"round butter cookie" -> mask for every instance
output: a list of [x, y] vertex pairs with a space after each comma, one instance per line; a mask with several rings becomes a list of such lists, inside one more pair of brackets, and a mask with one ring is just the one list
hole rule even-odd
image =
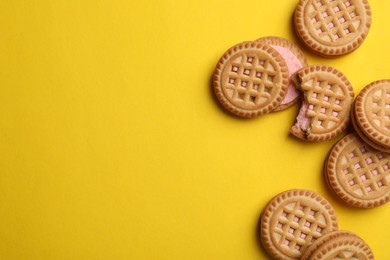
[[300, 70], [293, 75], [293, 80], [297, 88], [303, 92], [302, 104], [294, 126], [291, 129], [291, 134], [303, 140], [310, 141], [323, 141], [331, 139], [337, 136], [347, 127], [350, 120], [350, 110], [354, 95], [353, 89], [349, 81], [344, 74], [332, 67], [323, 65], [311, 65]]
[[312, 243], [324, 234], [338, 229], [337, 219], [334, 211], [329, 202], [319, 195], [311, 191], [297, 189], [283, 192], [272, 199], [264, 209], [261, 217], [260, 232], [260, 237], [263, 245], [269, 255], [276, 259], [300, 259], [304, 247]]
[[386, 153], [390, 153], [390, 79], [376, 81], [366, 86], [357, 96], [354, 105], [352, 116], [354, 128], [363, 140], [373, 147]]
[[228, 50], [220, 59], [216, 67], [213, 78], [213, 86], [217, 98], [224, 108], [230, 112], [238, 116], [251, 118], [265, 114], [273, 110], [280, 105], [287, 92], [289, 75], [286, 63], [282, 56], [271, 46], [253, 42], [245, 42], [236, 45]]
[[[275, 36], [259, 38], [256, 42], [264, 44], [269, 45], [275, 49], [282, 56], [285, 61], [287, 65], [290, 77], [298, 70], [308, 65], [307, 61], [305, 56], [298, 46], [294, 44], [294, 43], [287, 39]], [[289, 80], [288, 88], [287, 93], [279, 106], [272, 111], [278, 111], [286, 109], [292, 106], [297, 103], [300, 97], [300, 92], [296, 89], [294, 84]]]
[[326, 57], [335, 57], [346, 54], [351, 52], [360, 46], [368, 34], [372, 22], [371, 9], [368, 0], [300, 0], [294, 14], [294, 25], [298, 36], [308, 48], [317, 54]]
[[368, 260], [374, 260], [374, 256], [372, 250], [364, 240], [355, 234], [351, 232], [347, 231], [333, 231], [324, 235], [307, 247], [302, 255], [301, 260], [317, 260], [340, 259], [345, 259]]
[[382, 205], [389, 201], [390, 197], [390, 154], [386, 154], [372, 148], [360, 139], [356, 134], [352, 133], [344, 137], [334, 145], [329, 154], [324, 168], [326, 180], [333, 191], [346, 203], [352, 206], [363, 208], [370, 208]]

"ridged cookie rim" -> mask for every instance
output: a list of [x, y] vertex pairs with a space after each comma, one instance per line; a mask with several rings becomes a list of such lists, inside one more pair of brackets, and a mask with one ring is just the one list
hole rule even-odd
[[337, 237], [344, 235], [350, 235], [355, 236], [355, 234], [349, 231], [343, 230], [336, 230], [325, 234], [319, 238], [311, 244], [307, 246], [303, 253], [301, 257], [301, 260], [310, 260], [311, 255], [321, 246], [331, 240]]
[[294, 259], [287, 256], [281, 253], [273, 244], [270, 232], [270, 224], [272, 217], [273, 213], [283, 201], [289, 198], [296, 197], [303, 197], [314, 200], [320, 204], [324, 207], [329, 216], [330, 221], [331, 219], [332, 230], [338, 230], [338, 222], [336, 214], [334, 209], [330, 203], [323, 197], [317, 193], [313, 191], [302, 189], [292, 189], [280, 193], [275, 196], [268, 202], [263, 211], [261, 216], [260, 231], [260, 238], [264, 248], [272, 257], [283, 259]]
[[379, 146], [383, 146], [385, 150], [386, 149], [390, 149], [390, 137], [378, 131], [378, 130], [371, 126], [370, 122], [366, 118], [364, 110], [364, 101], [367, 95], [371, 89], [376, 87], [381, 84], [390, 84], [390, 79], [383, 79], [381, 80], [377, 80], [369, 84], [363, 88], [357, 96], [355, 102], [354, 108], [355, 114], [355, 119], [357, 124], [364, 135], [368, 138], [373, 142]]
[[375, 143], [366, 136], [365, 135], [361, 130], [356, 120], [355, 112], [354, 108], [355, 102], [353, 104], [353, 108], [351, 111], [351, 120], [353, 127], [355, 131], [362, 140], [371, 147], [385, 153], [390, 153], [390, 148], [388, 149], [379, 145]]
[[304, 10], [306, 6], [310, 0], [300, 0], [295, 10], [294, 15], [294, 26], [298, 36], [305, 45], [311, 50], [315, 53], [319, 55], [324, 57], [329, 58], [335, 57], [347, 54], [357, 49], [363, 42], [369, 33], [372, 22], [372, 13], [370, 5], [367, 0], [362, 0], [366, 16], [365, 27], [360, 35], [357, 36], [354, 40], [347, 44], [343, 46], [333, 47], [324, 45], [318, 42], [307, 32], [304, 20]]
[[[266, 114], [270, 112], [274, 109], [280, 104], [284, 97], [287, 92], [289, 75], [288, 76], [288, 72], [287, 65], [281, 55], [274, 49], [270, 46], [258, 43], [251, 41], [253, 42], [243, 42], [235, 45], [227, 50], [222, 56], [219, 60], [214, 71], [213, 76], [213, 86], [214, 92], [218, 100], [223, 107], [234, 115], [247, 118], [252, 118]], [[242, 109], [236, 106], [229, 101], [224, 95], [220, 81], [224, 68], [230, 57], [238, 52], [250, 48], [258, 48], [263, 51], [268, 52], [276, 62], [280, 65], [281, 69], [280, 73], [281, 75], [281, 87], [279, 93], [275, 97], [273, 101], [268, 105], [255, 110], [248, 110]]]
[[[328, 252], [333, 250], [338, 247], [347, 245], [356, 247], [362, 250], [369, 260], [374, 260], [374, 255], [372, 250], [368, 244], [359, 236], [350, 231], [338, 231], [343, 232], [338, 235], [329, 237], [324, 237], [325, 241], [319, 245], [317, 247], [311, 254], [309, 260], [322, 260]], [[320, 236], [319, 240], [322, 238]]]
[[355, 138], [363, 143], [365, 143], [354, 133], [350, 133], [338, 141], [331, 149], [328, 157], [327, 158], [326, 165], [325, 169], [326, 173], [327, 182], [333, 192], [343, 201], [349, 205], [354, 207], [363, 208], [371, 208], [380, 206], [386, 203], [390, 200], [390, 192], [385, 193], [380, 197], [376, 199], [365, 199], [357, 198], [348, 193], [341, 184], [337, 176], [336, 167], [337, 161], [340, 154], [350, 142], [353, 142]]

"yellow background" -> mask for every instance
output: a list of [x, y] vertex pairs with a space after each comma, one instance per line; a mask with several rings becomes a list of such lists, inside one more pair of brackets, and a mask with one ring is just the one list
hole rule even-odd
[[[334, 140], [322, 143], [303, 143], [288, 135], [299, 107], [249, 120], [240, 120], [224, 112], [216, 103], [211, 92], [210, 81], [215, 65], [226, 49], [239, 42], [276, 34], [296, 42], [291, 20], [297, 0], [254, 0], [236, 1], [208, 0], [188, 1], [166, 0], [139, 1], [133, 0], [2, 0], [0, 7], [0, 259], [268, 259], [258, 240], [258, 221], [262, 208], [277, 193], [293, 188], [303, 188], [316, 191], [328, 199], [336, 210], [340, 227], [357, 233], [369, 243], [378, 259], [389, 257], [390, 205], [368, 210], [353, 209], [339, 202], [327, 188], [322, 176], [323, 161]], [[373, 23], [368, 38], [355, 53], [333, 60], [319, 58], [305, 50], [310, 64], [320, 63], [332, 65], [345, 73], [350, 80], [356, 93], [372, 81], [389, 77], [390, 52], [389, 1], [372, 1]]]

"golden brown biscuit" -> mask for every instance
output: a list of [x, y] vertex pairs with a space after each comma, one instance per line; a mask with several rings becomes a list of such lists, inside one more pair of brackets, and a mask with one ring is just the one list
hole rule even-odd
[[309, 244], [313, 242], [324, 234], [338, 229], [337, 219], [334, 211], [329, 202], [319, 195], [311, 191], [298, 189], [283, 192], [272, 199], [265, 208], [262, 214], [260, 229], [260, 237], [266, 251], [275, 259], [299, 259], [302, 253], [302, 249]]
[[374, 148], [390, 154], [390, 80], [379, 80], [368, 85], [358, 94], [354, 104], [353, 112], [352, 116], [355, 129], [362, 139]]
[[213, 80], [213, 85], [216, 96], [219, 101], [225, 109], [234, 114], [241, 117], [256, 117], [267, 113], [279, 106], [287, 91], [289, 74], [286, 63], [280, 54], [270, 46], [254, 42], [245, 42], [236, 45], [228, 50], [221, 58], [218, 63], [215, 70]]
[[349, 81], [344, 74], [332, 67], [323, 65], [312, 65], [304, 68], [298, 71], [293, 77], [296, 87], [303, 92], [302, 105], [295, 124], [291, 129], [291, 133], [295, 136], [303, 140], [312, 141], [323, 141], [331, 139], [340, 134], [348, 125], [350, 118], [350, 109], [354, 95], [353, 89]]
[[318, 54], [325, 57], [335, 57], [346, 54], [351, 52], [360, 46], [368, 34], [371, 24], [372, 19], [370, 6], [367, 0], [300, 0], [294, 15], [294, 24], [297, 34], [302, 41], [309, 49]]
[[387, 203], [390, 199], [390, 154], [386, 154], [372, 148], [360, 139], [356, 134], [352, 133], [344, 137], [334, 145], [330, 152], [325, 165], [325, 175], [328, 183], [332, 190], [346, 203], [352, 206], [363, 208], [369, 208], [379, 206]]

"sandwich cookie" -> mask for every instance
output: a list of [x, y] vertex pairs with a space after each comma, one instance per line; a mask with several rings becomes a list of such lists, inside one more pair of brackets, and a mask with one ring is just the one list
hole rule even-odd
[[287, 92], [289, 75], [287, 65], [284, 59], [275, 49], [268, 45], [254, 42], [245, 42], [236, 45], [228, 50], [220, 59], [216, 67], [213, 78], [213, 85], [216, 96], [219, 101], [224, 108], [237, 116], [251, 118], [265, 114], [273, 110], [280, 105]]
[[346, 203], [352, 206], [363, 208], [370, 208], [382, 205], [388, 202], [390, 198], [390, 154], [386, 154], [372, 148], [360, 139], [356, 134], [352, 133], [344, 137], [331, 149], [324, 167], [325, 177], [331, 189]]
[[321, 237], [313, 243], [309, 245], [302, 255], [301, 260], [316, 260], [339, 259], [345, 259], [368, 260], [374, 260], [374, 256], [372, 250], [364, 240], [355, 234], [351, 232], [347, 231], [333, 231], [326, 234]]
[[368, 34], [371, 24], [372, 19], [371, 14], [371, 9], [368, 0], [300, 0], [294, 15], [294, 25], [298, 36], [308, 48], [317, 54], [326, 57], [335, 57], [346, 54], [351, 52], [360, 46]]
[[311, 141], [323, 141], [331, 139], [340, 134], [348, 125], [350, 118], [350, 110], [354, 95], [353, 89], [349, 81], [344, 74], [332, 67], [323, 65], [311, 65], [300, 70], [293, 75], [293, 80], [297, 88], [303, 92], [302, 104], [294, 126], [291, 128], [291, 134], [302, 140]]
[[361, 138], [371, 146], [386, 153], [390, 153], [390, 79], [382, 80], [376, 81], [368, 85], [358, 94], [354, 104], [352, 115], [352, 121], [355, 129]]
[[[306, 58], [302, 51], [299, 48], [299, 47], [292, 42], [284, 38], [273, 36], [269, 37], [264, 37], [257, 40], [256, 42], [268, 45], [272, 47], [282, 56], [285, 61], [287, 65], [290, 77], [298, 70], [308, 65]], [[297, 103], [300, 97], [300, 93], [295, 87], [290, 79], [286, 95], [279, 106], [272, 111], [278, 111], [286, 109], [292, 106]]]
[[264, 247], [271, 257], [278, 259], [300, 259], [304, 247], [312, 243], [325, 234], [338, 229], [338, 222], [334, 210], [327, 200], [312, 191], [296, 189], [283, 192], [272, 199], [264, 209], [261, 217], [260, 232], [260, 237]]

